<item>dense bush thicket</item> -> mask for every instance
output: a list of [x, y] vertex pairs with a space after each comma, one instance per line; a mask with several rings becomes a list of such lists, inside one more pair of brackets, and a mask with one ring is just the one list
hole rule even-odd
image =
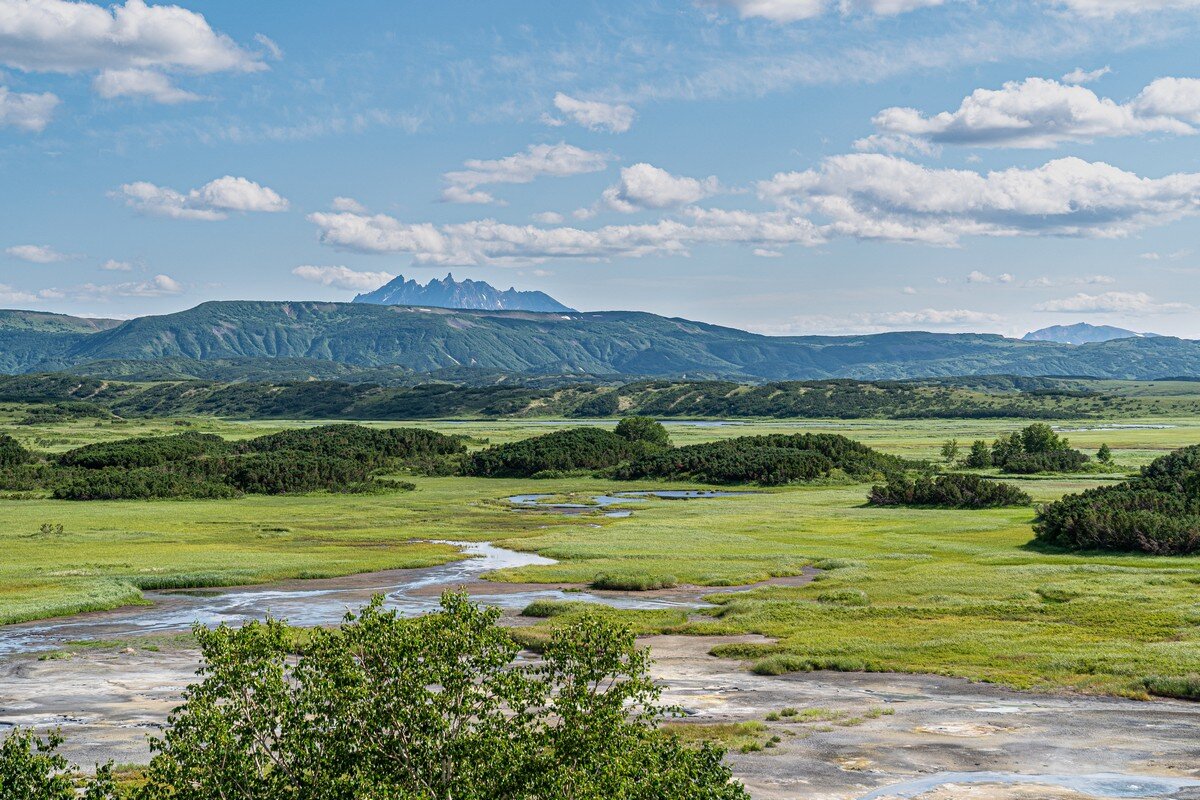
[[1021, 430], [995, 440], [990, 447], [982, 440], [975, 441], [962, 462], [963, 466], [980, 469], [994, 466], [1008, 474], [1032, 474], [1046, 472], [1074, 472], [1085, 469], [1090, 459], [1087, 455], [1070, 447], [1068, 440], [1060, 436], [1047, 424], [1035, 423]]
[[115, 441], [92, 444], [68, 451], [58, 457], [58, 462], [65, 466], [89, 469], [155, 467], [171, 462], [188, 460], [227, 453], [231, 451], [231, 445], [219, 436], [194, 432], [186, 432], [177, 435], [136, 437]]
[[1141, 552], [1162, 555], [1180, 555], [1200, 552], [1200, 445], [1185, 448], [1159, 458], [1143, 469], [1140, 477], [1112, 486], [1101, 487], [1065, 497], [1041, 508], [1034, 528], [1037, 540], [1044, 543], [1074, 549], [1093, 549]]
[[[408, 620], [381, 609], [381, 597], [339, 628], [314, 630], [301, 655], [294, 654], [292, 631], [277, 621], [195, 631], [203, 662], [198, 683], [187, 688], [182, 705], [173, 711], [141, 784], [129, 800], [361, 800], [449, 800], [453, 798], [577, 798], [581, 800], [745, 800], [749, 797], [722, 761], [723, 751], [709, 745], [689, 746], [659, 726], [670, 710], [658, 704], [661, 691], [649, 675], [649, 651], [638, 649], [632, 631], [588, 613], [555, 628], [538, 665], [524, 663], [513, 637], [498, 623], [499, 611], [472, 606], [463, 595], [446, 594], [441, 611]], [[62, 739], [44, 741], [18, 730], [0, 746], [0, 794], [7, 800], [115, 800], [117, 792], [106, 766], [93, 778], [76, 779], [55, 751]]]
[[489, 447], [472, 455], [464, 467], [465, 474], [483, 477], [531, 477], [543, 473], [556, 473], [611, 468], [645, 451], [645, 445], [618, 435], [614, 432], [597, 428], [586, 427], [568, 429], [523, 440]]
[[0, 468], [10, 468], [31, 462], [34, 458], [32, 454], [10, 435], [0, 433]]
[[379, 482], [373, 476], [380, 469], [412, 467], [466, 454], [462, 439], [424, 430], [401, 429], [375, 430], [348, 423], [281, 432], [233, 444], [215, 435], [190, 432], [170, 436], [134, 438], [85, 446], [39, 464], [28, 463], [33, 458], [13, 441], [10, 446], [0, 437], [0, 489], [20, 491], [49, 490], [56, 499], [87, 500], [168, 498], [226, 498], [245, 493], [284, 494], [318, 491], [363, 491], [375, 488], [411, 488], [411, 484]]
[[856, 441], [834, 434], [773, 435], [740, 437], [716, 442], [687, 446], [644, 455], [617, 469], [615, 477], [630, 480], [644, 478], [680, 479], [719, 484], [752, 483], [775, 485], [826, 478], [838, 471], [858, 480], [876, 479], [903, 471], [909, 464], [902, 459], [881, 453]]
[[940, 508], [966, 509], [1031, 505], [1032, 497], [1013, 485], [988, 480], [977, 475], [952, 473], [933, 477], [919, 477], [914, 480], [902, 475], [896, 475], [889, 479], [886, 485], [876, 485], [871, 490], [868, 498], [870, 505], [885, 506], [906, 506]]

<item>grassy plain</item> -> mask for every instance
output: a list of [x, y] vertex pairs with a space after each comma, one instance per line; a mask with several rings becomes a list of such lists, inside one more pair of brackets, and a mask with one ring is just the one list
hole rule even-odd
[[[759, 633], [778, 640], [773, 644], [728, 646], [725, 652], [747, 658], [763, 673], [818, 668], [892, 670], [953, 675], [1026, 688], [1065, 688], [1142, 697], [1150, 684], [1185, 683], [1200, 672], [1200, 558], [1063, 554], [1032, 548], [1032, 509], [950, 511], [867, 508], [864, 486], [794, 487], [716, 501], [646, 501], [624, 519], [512, 513], [500, 499], [521, 492], [597, 493], [638, 487], [587, 478], [543, 481], [416, 477], [414, 493], [247, 498], [233, 501], [73, 502], [0, 499], [0, 623], [140, 601], [142, 588], [248, 583], [441, 563], [456, 556], [450, 548], [414, 539], [488, 540], [558, 559], [558, 564], [495, 574], [495, 580], [589, 582], [599, 575], [662, 578], [720, 587], [798, 573], [807, 564], [822, 568], [820, 579], [804, 587], [776, 587], [713, 596], [716, 606], [689, 622], [672, 613], [645, 620], [640, 625], [691, 633]], [[929, 421], [772, 422], [717, 426], [671, 425], [675, 443], [685, 444], [750, 433], [816, 430], [841, 433], [891, 453], [914, 458], [934, 458], [944, 439], [989, 439], [1022, 426], [1018, 421]], [[1200, 441], [1200, 420], [1188, 416], [1121, 420], [1120, 425], [1170, 426], [1109, 428], [1096, 422], [1061, 424], [1074, 444], [1088, 450], [1107, 442], [1131, 470], [1172, 449]], [[42, 427], [4, 427], [37, 449], [58, 450], [97, 440], [182, 428], [171, 420], [120, 424], [84, 422]], [[501, 443], [546, 432], [565, 422], [421, 422], [426, 427]], [[1121, 476], [1077, 476], [1016, 481], [1040, 502]], [[291, 426], [284, 422], [255, 423], [191, 420], [193, 428], [239, 438]], [[63, 524], [62, 535], [38, 533], [43, 522]]]

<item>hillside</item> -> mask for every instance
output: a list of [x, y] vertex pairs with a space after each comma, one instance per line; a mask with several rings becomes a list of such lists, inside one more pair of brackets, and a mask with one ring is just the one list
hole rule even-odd
[[1107, 325], [1098, 326], [1087, 323], [1078, 323], [1073, 325], [1059, 325], [1051, 326], [1027, 333], [1022, 337], [1024, 341], [1045, 341], [1077, 345], [1104, 342], [1118, 339], [1154, 337], [1158, 334], [1142, 333]]
[[79, 343], [89, 335], [120, 325], [119, 320], [82, 318], [36, 311], [12, 310], [0, 310], [0, 372], [9, 373], [23, 371], [32, 364], [52, 361], [60, 357], [74, 345]]
[[1200, 343], [1168, 337], [1120, 340], [1079, 346], [1016, 340], [990, 334], [946, 334], [907, 332], [835, 337], [770, 337], [707, 324], [637, 312], [599, 312], [559, 314], [454, 310], [361, 304], [307, 302], [213, 301], [175, 314], [137, 318], [95, 333], [29, 332], [21, 348], [6, 352], [8, 372], [44, 371], [99, 361], [223, 360], [276, 358], [316, 360], [366, 368], [391, 367], [420, 373], [465, 369], [521, 374], [570, 374], [720, 378], [754, 381], [834, 378], [883, 379], [991, 374], [1034, 375], [1072, 375], [1136, 379], [1200, 375]]
[[404, 305], [460, 309], [489, 310], [521, 310], [543, 312], [569, 312], [574, 311], [541, 291], [519, 291], [514, 288], [502, 291], [485, 282], [470, 280], [456, 281], [450, 273], [443, 280], [434, 279], [423, 285], [416, 281], [399, 276], [377, 290], [356, 296], [352, 302], [388, 305]]

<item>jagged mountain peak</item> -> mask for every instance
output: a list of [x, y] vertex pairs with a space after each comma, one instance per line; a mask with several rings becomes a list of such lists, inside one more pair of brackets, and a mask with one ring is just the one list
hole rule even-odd
[[426, 285], [400, 275], [379, 289], [356, 296], [352, 302], [385, 305], [402, 305], [481, 310], [514, 310], [544, 312], [570, 312], [575, 311], [541, 291], [499, 290], [486, 282], [469, 279], [457, 281], [449, 271], [444, 279], [432, 279]]

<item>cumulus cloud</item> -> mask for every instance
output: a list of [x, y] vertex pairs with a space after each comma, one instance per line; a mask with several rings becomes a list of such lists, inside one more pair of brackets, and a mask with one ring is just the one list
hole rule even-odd
[[578, 259], [587, 260], [669, 254], [687, 254], [692, 246], [708, 244], [742, 244], [754, 246], [811, 245], [823, 241], [820, 233], [813, 224], [786, 211], [756, 212], [686, 208], [685, 219], [663, 219], [651, 224], [606, 226], [592, 231], [570, 226], [548, 227], [506, 224], [491, 219], [452, 224], [406, 223], [386, 215], [314, 213], [307, 218], [319, 228], [321, 242], [335, 247], [370, 253], [408, 253], [419, 264], [465, 265], [538, 263], [550, 259]]
[[175, 87], [166, 75], [154, 71], [139, 69], [103, 70], [93, 81], [93, 89], [102, 97], [106, 99], [124, 98], [146, 98], [165, 105], [199, 100], [201, 96]]
[[396, 276], [388, 272], [356, 271], [344, 266], [321, 266], [301, 265], [292, 270], [293, 274], [305, 280], [336, 288], [364, 292], [373, 290], [393, 280]]
[[978, 270], [973, 270], [967, 275], [966, 280], [968, 283], [987, 284], [997, 283], [1002, 284], [1007, 284], [1012, 283], [1015, 279], [1013, 275], [1009, 273], [1002, 273], [996, 276], [989, 275]]
[[361, 203], [354, 199], [348, 197], [340, 196], [334, 198], [331, 204], [331, 208], [336, 211], [340, 211], [356, 213], [365, 213], [366, 209]]
[[557, 212], [548, 211], [535, 213], [530, 217], [536, 222], [547, 225], [556, 225], [564, 222], [564, 216]]
[[60, 103], [59, 97], [51, 93], [24, 93], [10, 92], [5, 86], [0, 86], [0, 127], [13, 127], [30, 132], [41, 132], [49, 123], [55, 110]]
[[231, 71], [251, 72], [266, 68], [258, 56], [238, 46], [232, 39], [213, 30], [202, 15], [174, 5], [148, 5], [142, 0], [130, 0], [110, 7], [66, 0], [0, 0], [0, 63], [28, 72], [76, 73], [82, 71], [132, 69], [176, 69], [196, 73]]
[[8, 255], [30, 263], [43, 264], [56, 263], [67, 259], [70, 257], [59, 252], [50, 246], [26, 244], [7, 247], [5, 251]]
[[105, 271], [118, 271], [125, 272], [132, 271], [133, 265], [129, 262], [112, 259], [109, 259], [102, 264], [100, 268]]
[[478, 187], [497, 184], [527, 184], [540, 177], [565, 177], [600, 171], [606, 168], [610, 155], [589, 151], [561, 142], [557, 144], [530, 145], [524, 152], [493, 160], [474, 159], [464, 163], [465, 169], [446, 173], [442, 176], [447, 185], [442, 194], [442, 200], [448, 202], [489, 204], [497, 201], [492, 195]]
[[719, 183], [715, 175], [702, 179], [674, 175], [662, 169], [646, 163], [638, 163], [621, 169], [620, 181], [603, 192], [601, 201], [603, 205], [618, 212], [629, 213], [646, 209], [665, 209], [694, 203], [719, 191]]
[[1070, 141], [1088, 141], [1098, 138], [1153, 134], [1192, 135], [1200, 131], [1200, 79], [1162, 78], [1152, 82], [1127, 104], [1100, 97], [1088, 88], [1041, 78], [1029, 78], [1023, 81], [1006, 83], [1000, 90], [978, 89], [963, 100], [958, 109], [927, 116], [917, 109], [901, 107], [884, 108], [872, 121], [879, 133], [855, 143], [861, 149], [901, 151], [914, 149], [914, 142], [937, 145], [1044, 148]]
[[1172, 302], [1162, 303], [1143, 292], [1121, 292], [1113, 291], [1096, 294], [1079, 293], [1070, 297], [1043, 302], [1034, 306], [1035, 310], [1047, 312], [1145, 314], [1163, 313], [1176, 313], [1190, 311], [1195, 307], [1188, 304]]
[[[612, 104], [596, 101], [589, 101], [577, 99], [558, 91], [553, 101], [557, 110], [576, 123], [591, 130], [615, 133], [623, 133], [629, 130], [636, 117], [635, 109], [626, 104]], [[561, 124], [561, 120], [550, 119], [550, 124]]]
[[123, 185], [112, 195], [124, 200], [125, 204], [141, 213], [181, 219], [216, 220], [225, 219], [230, 211], [249, 212], [281, 212], [289, 209], [289, 202], [273, 190], [242, 177], [224, 176], [185, 193], [146, 182], [136, 182]]
[[1057, 159], [1034, 169], [1013, 168], [982, 174], [970, 170], [932, 169], [897, 157], [878, 154], [851, 154], [827, 158], [818, 169], [778, 174], [757, 184], [760, 196], [792, 211], [828, 219], [822, 230], [827, 235], [954, 246], [963, 236], [1057, 235], [1116, 238], [1200, 212], [1200, 173], [1179, 173], [1156, 179], [1145, 178], [1101, 162], [1089, 162], [1076, 158]]
[[113, 297], [135, 297], [150, 298], [182, 294], [186, 288], [179, 282], [166, 274], [158, 274], [144, 281], [134, 281], [115, 284], [85, 284], [58, 291], [60, 297], [69, 297], [82, 300], [105, 299]]
[[1083, 84], [1093, 82], [1112, 72], [1112, 70], [1108, 65], [1091, 71], [1086, 71], [1081, 68], [1077, 68], [1066, 74], [1061, 78], [1064, 83], [1075, 85]]

